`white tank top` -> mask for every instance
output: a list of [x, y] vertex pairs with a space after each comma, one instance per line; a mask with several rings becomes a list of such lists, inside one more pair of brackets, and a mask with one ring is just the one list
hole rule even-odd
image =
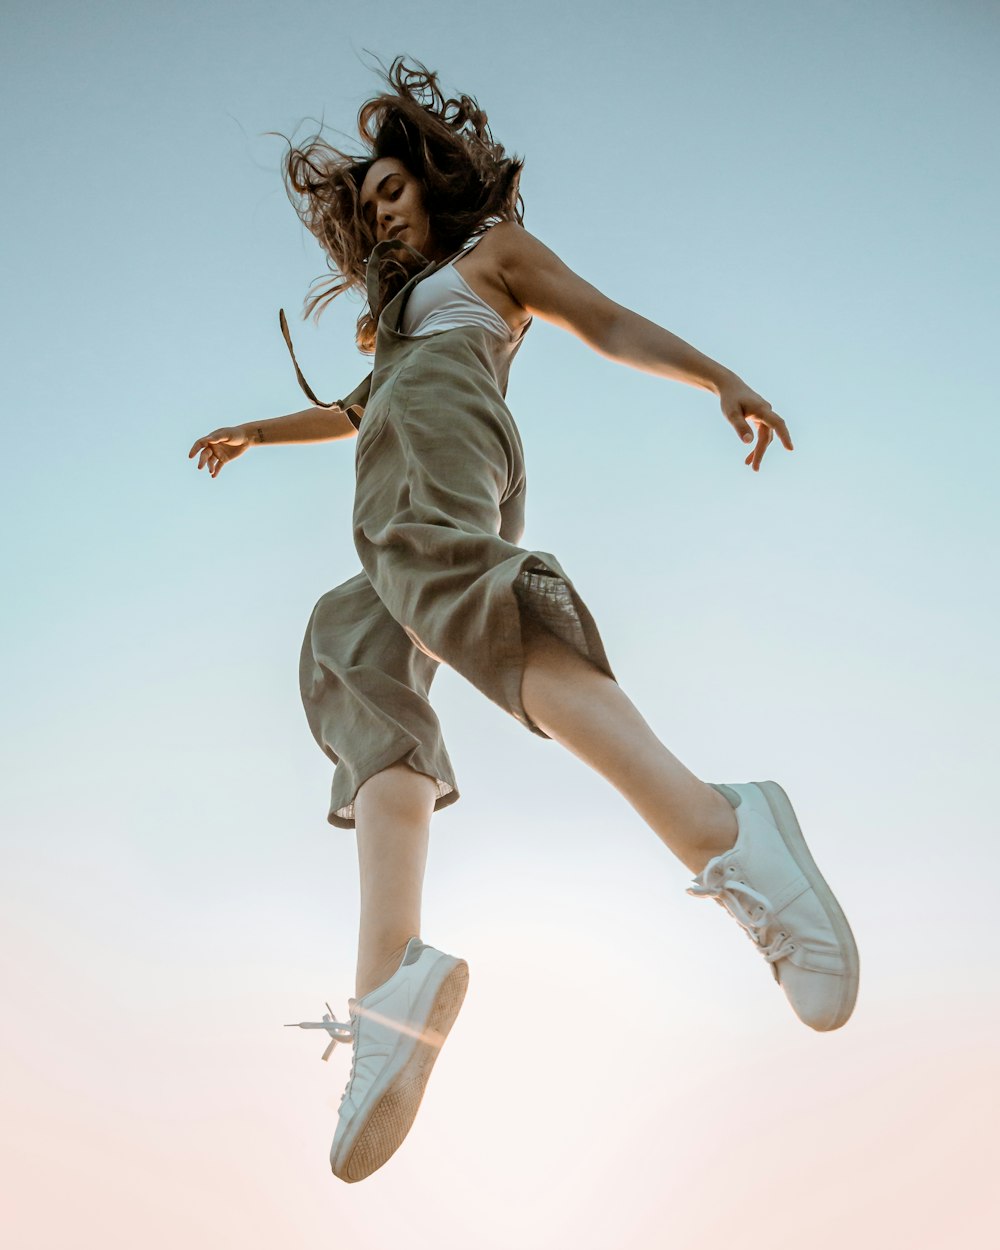
[[[454, 266], [452, 261], [419, 282], [412, 291], [405, 305], [401, 325], [404, 334], [416, 337], [464, 326], [480, 326], [509, 341], [515, 337], [510, 328], [501, 316], [475, 293]], [[468, 255], [469, 248], [461, 256]]]

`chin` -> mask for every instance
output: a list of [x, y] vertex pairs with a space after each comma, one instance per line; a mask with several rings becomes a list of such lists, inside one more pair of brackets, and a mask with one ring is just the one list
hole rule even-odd
[[433, 237], [430, 231], [426, 229], [422, 231], [412, 229], [409, 231], [410, 237], [407, 241], [417, 250], [429, 258], [432, 254], [435, 248]]

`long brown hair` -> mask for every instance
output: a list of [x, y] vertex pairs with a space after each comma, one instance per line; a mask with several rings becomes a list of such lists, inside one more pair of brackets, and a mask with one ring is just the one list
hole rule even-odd
[[[378, 159], [391, 156], [401, 161], [421, 185], [435, 240], [445, 252], [455, 251], [500, 220], [523, 222], [523, 205], [518, 186], [524, 160], [508, 156], [490, 131], [486, 115], [472, 96], [444, 97], [436, 75], [416, 60], [408, 65], [401, 55], [380, 73], [390, 89], [368, 100], [358, 112], [358, 131], [366, 152], [361, 156], [351, 155], [329, 145], [318, 134], [297, 147], [291, 143], [281, 165], [285, 187], [299, 217], [323, 248], [332, 277], [322, 275], [313, 281], [304, 303], [303, 317], [312, 313], [315, 322], [333, 298], [352, 288], [366, 295], [366, 265], [376, 238], [360, 212], [360, 190], [369, 167]], [[379, 296], [375, 309], [367, 305], [358, 319], [357, 342], [363, 352], [374, 352], [377, 321], [384, 306], [414, 272], [395, 252], [380, 267]]]

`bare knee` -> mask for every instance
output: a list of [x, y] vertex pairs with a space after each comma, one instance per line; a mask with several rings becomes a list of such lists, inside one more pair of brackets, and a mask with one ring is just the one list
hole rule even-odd
[[358, 790], [355, 802], [356, 815], [362, 820], [376, 812], [379, 816], [393, 820], [411, 820], [415, 817], [429, 817], [433, 810], [436, 797], [436, 785], [434, 779], [412, 768], [406, 762], [400, 761], [369, 777]]
[[607, 699], [620, 692], [614, 679], [600, 669], [588, 658], [540, 624], [533, 624], [530, 634], [524, 641], [524, 665], [521, 684], [522, 705], [530, 719], [550, 737], [560, 741], [566, 741], [567, 726], [575, 725], [582, 715], [589, 717], [603, 707]]

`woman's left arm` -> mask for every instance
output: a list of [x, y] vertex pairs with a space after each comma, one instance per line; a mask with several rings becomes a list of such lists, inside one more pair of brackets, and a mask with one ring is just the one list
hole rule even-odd
[[515, 223], [502, 223], [489, 231], [501, 280], [512, 298], [531, 314], [574, 333], [597, 352], [628, 366], [712, 391], [719, 397], [723, 413], [743, 441], [752, 443], [754, 426], [758, 441], [744, 462], [757, 471], [769, 443], [775, 435], [788, 450], [794, 449], [784, 421], [764, 398], [750, 388], [740, 377], [666, 329], [616, 303], [572, 271], [551, 250]]

